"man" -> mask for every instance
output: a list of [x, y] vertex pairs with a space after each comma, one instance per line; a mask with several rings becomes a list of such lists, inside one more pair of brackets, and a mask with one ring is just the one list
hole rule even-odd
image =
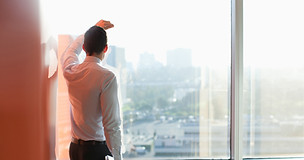
[[[115, 160], [122, 160], [121, 147], [121, 122], [120, 109], [118, 101], [116, 76], [110, 71], [100, 65], [100, 64], [104, 57], [108, 48], [107, 41], [107, 36], [105, 30], [115, 26], [108, 21], [100, 20], [97, 24], [89, 29], [84, 35], [78, 37], [67, 49], [61, 58], [61, 62], [63, 69], [63, 74], [66, 80], [68, 88], [69, 98], [71, 105], [71, 110], [72, 140], [69, 152], [71, 160], [104, 160], [106, 155], [114, 156]], [[86, 57], [83, 63], [79, 64], [78, 56], [82, 50], [81, 46], [86, 53]]]

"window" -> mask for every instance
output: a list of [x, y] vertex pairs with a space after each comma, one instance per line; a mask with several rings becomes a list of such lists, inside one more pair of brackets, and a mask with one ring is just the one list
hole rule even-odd
[[[79, 1], [61, 1], [44, 2], [48, 7], [46, 16], [50, 24], [59, 24], [52, 27], [53, 34], [58, 36], [58, 48], [59, 56], [75, 36], [83, 33], [101, 18], [107, 19], [114, 23], [115, 27], [107, 31], [110, 49], [103, 64], [115, 71], [119, 79], [121, 103], [123, 114], [124, 140], [125, 148], [124, 159], [229, 159], [282, 157], [287, 158], [304, 156], [304, 112], [303, 108], [304, 102], [304, 66], [301, 60], [301, 54], [303, 50], [304, 33], [302, 29], [303, 2], [299, 0], [182, 0], [153, 0], [103, 1], [92, 0], [83, 2]], [[58, 85], [57, 126], [57, 159], [68, 159], [69, 132], [68, 99], [64, 81], [59, 68]], [[239, 82], [235, 78], [241, 79], [240, 88], [233, 86]], [[242, 72], [234, 77], [235, 69]], [[238, 51], [234, 45], [240, 46]], [[242, 112], [237, 113], [237, 109]], [[237, 2], [238, 6], [234, 7]]]
[[273, 0], [244, 0], [244, 99], [244, 147], [244, 157], [285, 157], [304, 156], [304, 127], [303, 123], [304, 117], [304, 101], [303, 97], [304, 93], [304, 64], [301, 59], [304, 50], [303, 46], [304, 42], [304, 33], [303, 29], [304, 25], [300, 20], [304, 12], [302, 8], [304, 2], [299, 0], [281, 0], [277, 1]]
[[231, 35], [230, 30], [230, 1], [223, 0], [215, 1], [129, 1], [137, 5], [134, 9], [130, 6], [131, 14], [125, 10], [121, 11], [133, 18], [131, 24], [138, 27], [126, 30], [124, 36], [115, 38], [129, 42], [124, 45], [114, 44], [108, 57], [108, 64], [119, 69], [122, 95], [124, 124], [124, 135], [126, 151], [124, 158], [136, 158], [140, 159], [147, 158], [183, 157], [208, 158], [214, 157], [229, 158], [229, 79]]

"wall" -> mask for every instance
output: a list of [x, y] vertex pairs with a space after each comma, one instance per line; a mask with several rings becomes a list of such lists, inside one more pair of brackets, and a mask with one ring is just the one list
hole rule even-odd
[[8, 1], [0, 1], [0, 64], [0, 135], [1, 139], [0, 146], [0, 160], [13, 160], [17, 159], [30, 160], [43, 160], [54, 159], [53, 153], [54, 139], [54, 120], [51, 119], [54, 112], [56, 97], [54, 89], [56, 88], [56, 75], [47, 79], [48, 71], [48, 67], [46, 64], [47, 59], [44, 51], [47, 47], [41, 40], [39, 13], [39, 0], [10, 0]]

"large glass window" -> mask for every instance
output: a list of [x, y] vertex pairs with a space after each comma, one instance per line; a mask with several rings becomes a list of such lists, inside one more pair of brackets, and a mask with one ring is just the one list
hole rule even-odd
[[[125, 148], [124, 159], [223, 159], [236, 158], [231, 156], [248, 158], [291, 157], [304, 157], [304, 66], [301, 58], [304, 50], [304, 24], [302, 20], [304, 1], [300, 0], [143, 0], [128, 0], [114, 1], [92, 0], [83, 1], [69, 0], [63, 1], [59, 0], [47, 1], [42, 0], [48, 9], [42, 18], [48, 18], [46, 26], [52, 27], [53, 35], [58, 35], [58, 58], [77, 35], [83, 34], [87, 29], [101, 19], [110, 20], [116, 27], [107, 31], [110, 48], [102, 64], [116, 73], [119, 82], [120, 98], [123, 115], [123, 137]], [[57, 159], [61, 160], [68, 159], [68, 149], [70, 141], [69, 104], [66, 85], [59, 66], [58, 71], [58, 99], [57, 103], [56, 150]], [[241, 87], [244, 91], [239, 94], [231, 83], [231, 72], [235, 71], [230, 62], [236, 63], [236, 71], [245, 71], [232, 79], [240, 75], [243, 80]], [[237, 26], [243, 25], [243, 32], [236, 28], [230, 28], [233, 14], [237, 14]], [[242, 137], [236, 137], [234, 128], [242, 128]], [[243, 59], [238, 59], [237, 55], [242, 57], [241, 49], [233, 47], [244, 48]], [[234, 9], [233, 2], [244, 2]], [[235, 146], [236, 141], [242, 142], [241, 149]], [[243, 97], [242, 101], [234, 102], [236, 97]], [[242, 117], [240, 121], [243, 125], [239, 127], [237, 118]], [[242, 113], [236, 113], [235, 109], [243, 109]], [[80, 60], [84, 59], [85, 54], [81, 53]], [[235, 150], [244, 150], [236, 155]], [[234, 105], [234, 103], [242, 102], [240, 106]], [[236, 45], [231, 43], [231, 39], [236, 41]], [[236, 29], [238, 33], [230, 33]], [[243, 38], [238, 37], [239, 31]]]
[[[117, 26], [125, 31], [115, 37], [117, 44], [113, 43], [112, 50], [108, 57], [108, 64], [119, 69], [121, 82], [124, 125], [124, 142], [126, 149], [125, 158], [136, 158], [141, 159], [145, 158], [184, 157], [199, 157], [203, 158], [220, 157], [229, 158], [229, 130], [228, 126], [229, 114], [229, 99], [228, 95], [229, 91], [230, 44], [230, 1], [225, 0], [207, 1], [190, 1], [129, 1], [129, 8], [119, 11], [125, 13], [125, 17], [133, 17], [126, 23], [118, 22]], [[122, 29], [130, 23], [134, 26], [132, 28]], [[129, 42], [125, 44], [119, 43], [120, 40]]]
[[[128, 1], [91, 1], [85, 2], [73, 1], [73, 8], [69, 8], [70, 4], [66, 2], [53, 3], [57, 11], [54, 16], [54, 23], [66, 23], [68, 18], [71, 27], [64, 26], [58, 27], [59, 41], [59, 49], [63, 50], [73, 38], [73, 36], [63, 36], [67, 34], [72, 35], [82, 34], [89, 26], [94, 24], [101, 18], [108, 19], [116, 26], [108, 31], [110, 50], [107, 57], [103, 64], [115, 71], [119, 79], [121, 105], [123, 113], [124, 143], [126, 152], [124, 154], [124, 159], [149, 159], [169, 157], [194, 157], [209, 158], [214, 157], [229, 158], [229, 85], [231, 45], [231, 2], [227, 0], [186, 0], [182, 1], [168, 0], [130, 0]], [[62, 116], [67, 114], [67, 92], [62, 90], [64, 83], [60, 82], [59, 91], [58, 115], [58, 144], [62, 144], [58, 148], [59, 158], [66, 158], [69, 139], [65, 136], [69, 131], [68, 117]], [[56, 16], [56, 14], [68, 12], [72, 14], [68, 16], [64, 14]]]
[[304, 24], [302, 21], [304, 13], [303, 7], [304, 1], [300, 0], [244, 0], [244, 102], [244, 157], [283, 157], [304, 156], [304, 108], [304, 64], [302, 60], [304, 51]]

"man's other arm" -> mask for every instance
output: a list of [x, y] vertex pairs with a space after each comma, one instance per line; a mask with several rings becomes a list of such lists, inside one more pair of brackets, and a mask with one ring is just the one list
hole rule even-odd
[[121, 148], [122, 144], [121, 131], [121, 121], [120, 108], [118, 100], [117, 87], [117, 81], [115, 75], [112, 73], [107, 76], [107, 80], [105, 81], [104, 86], [100, 98], [101, 105], [102, 111], [103, 122], [106, 139], [108, 145], [110, 150], [111, 150], [115, 160], [121, 160], [122, 158]]

